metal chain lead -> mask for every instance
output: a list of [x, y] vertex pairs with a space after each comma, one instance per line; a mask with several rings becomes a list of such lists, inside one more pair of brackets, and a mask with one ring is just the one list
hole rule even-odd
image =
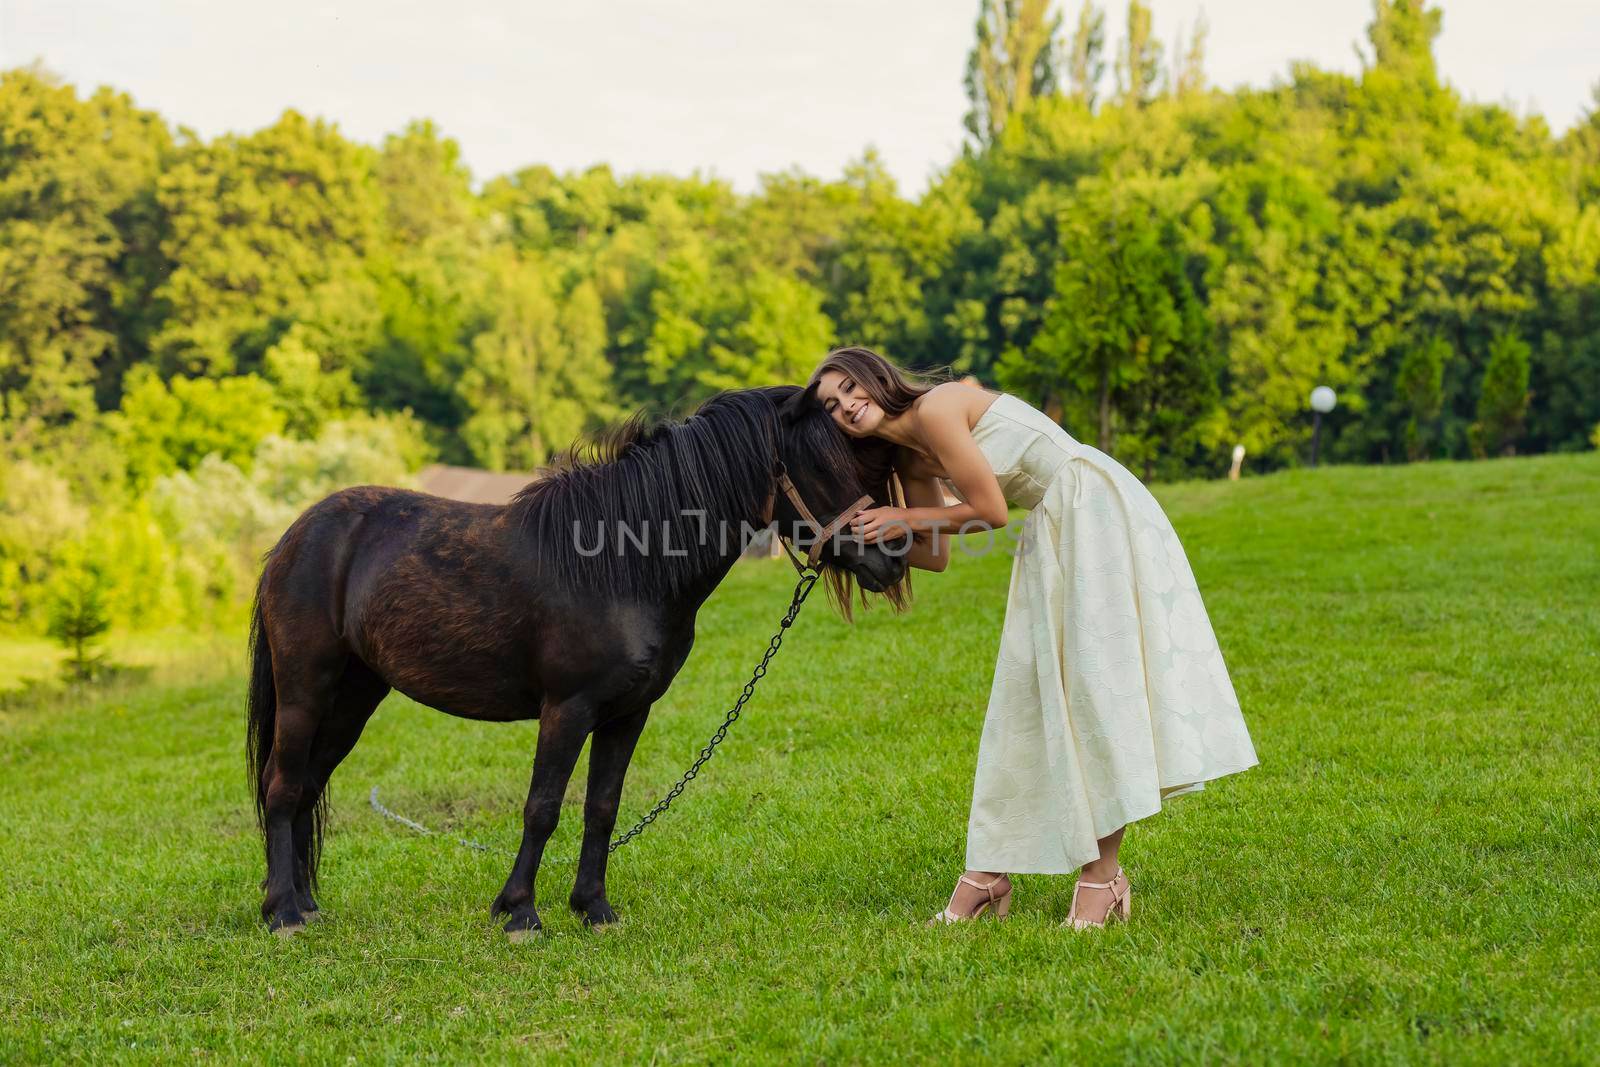
[[[784, 634], [794, 623], [802, 605], [820, 576], [820, 572], [808, 569], [801, 573], [789, 606], [765, 653], [722, 723], [701, 750], [698, 757], [661, 800], [631, 828], [610, 843], [607, 853], [611, 853], [638, 835], [666, 811], [714, 753], [754, 692], [757, 682], [766, 675], [768, 664], [781, 646]], [[424, 835], [433, 836], [434, 832], [423, 825], [394, 812], [378, 801], [378, 786], [373, 786], [369, 794], [369, 804], [379, 814]], [[481, 843], [457, 837], [456, 841], [465, 847], [482, 852], [507, 852]]]
[[672, 802], [697, 775], [702, 766], [710, 759], [732, 725], [739, 717], [745, 704], [753, 694], [758, 681], [765, 676], [768, 664], [780, 648], [784, 634], [796, 619], [801, 606], [818, 579], [820, 573], [813, 570], [802, 573], [787, 611], [780, 623], [780, 628], [773, 636], [766, 651], [734, 705], [694, 762], [661, 800], [629, 830], [612, 841], [608, 848], [608, 855], [639, 834], [667, 810]]

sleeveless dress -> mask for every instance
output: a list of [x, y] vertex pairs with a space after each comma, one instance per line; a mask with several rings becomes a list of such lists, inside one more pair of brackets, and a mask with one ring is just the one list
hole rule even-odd
[[971, 430], [1009, 502], [1030, 509], [1016, 538], [997, 532], [994, 546], [1015, 552], [997, 663], [982, 732], [968, 830], [966, 864], [968, 869], [1015, 873], [1069, 873], [1099, 856], [1097, 840], [1160, 809], [1164, 798], [1201, 789], [1205, 781], [1250, 768], [1258, 761], [1191, 569], [1170, 522], [1143, 483], [1112, 457], [1071, 437], [1049, 417], [1018, 398], [1001, 393]]

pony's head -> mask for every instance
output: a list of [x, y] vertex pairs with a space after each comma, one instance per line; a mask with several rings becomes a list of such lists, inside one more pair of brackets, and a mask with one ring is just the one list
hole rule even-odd
[[[819, 523], [827, 526], [862, 495], [871, 495], [874, 507], [894, 505], [890, 480], [873, 480], [844, 435], [818, 404], [806, 402], [805, 391], [798, 386], [779, 386], [761, 390], [772, 398], [778, 412], [778, 456], [808, 509]], [[851, 615], [852, 584], [857, 582], [863, 591], [881, 594], [900, 610], [910, 602], [904, 542], [868, 543], [841, 531], [821, 546], [819, 560], [834, 603], [847, 618]], [[800, 513], [781, 492], [775, 495], [774, 512], [781, 533], [804, 529]]]

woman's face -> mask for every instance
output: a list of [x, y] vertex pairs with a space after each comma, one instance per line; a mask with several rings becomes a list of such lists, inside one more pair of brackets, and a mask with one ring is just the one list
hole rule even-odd
[[852, 377], [838, 370], [828, 370], [819, 378], [816, 395], [829, 415], [847, 434], [858, 437], [871, 435], [883, 421], [885, 414]]

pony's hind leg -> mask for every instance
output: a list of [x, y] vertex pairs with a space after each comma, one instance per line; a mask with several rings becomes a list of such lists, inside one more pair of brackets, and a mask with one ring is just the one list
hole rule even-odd
[[622, 718], [611, 720], [596, 728], [591, 741], [589, 775], [584, 815], [584, 833], [576, 880], [568, 904], [589, 926], [616, 922], [617, 916], [606, 897], [605, 878], [610, 838], [616, 824], [624, 777], [638, 739], [648, 716], [648, 706], [643, 710]]
[[592, 706], [587, 700], [575, 699], [543, 706], [529, 794], [524, 809], [524, 834], [508, 880], [492, 905], [490, 914], [510, 916], [503, 929], [514, 940], [521, 940], [542, 928], [535, 906], [534, 885], [545, 845], [558, 823], [560, 808], [574, 765], [593, 724]]
[[295, 887], [296, 857], [294, 825], [308, 790], [311, 754], [320, 728], [335, 704], [345, 659], [344, 655], [313, 658], [303, 653], [292, 659], [278, 651], [286, 644], [275, 640], [273, 661], [277, 698], [272, 748], [262, 773], [265, 788], [264, 823], [266, 845], [267, 875], [261, 913], [272, 931], [288, 934], [303, 928], [305, 919]]
[[331, 710], [319, 726], [308, 760], [306, 784], [293, 825], [295, 863], [294, 884], [296, 903], [303, 915], [311, 918], [320, 910], [312, 894], [317, 882], [317, 870], [331, 774], [354, 747], [370, 717], [389, 691], [389, 685], [362, 662], [353, 658], [347, 663]]

